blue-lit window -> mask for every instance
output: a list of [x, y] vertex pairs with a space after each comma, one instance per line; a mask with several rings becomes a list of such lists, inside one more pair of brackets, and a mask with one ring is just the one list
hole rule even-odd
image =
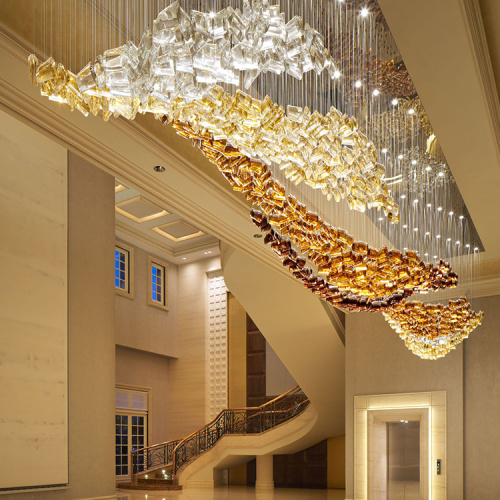
[[149, 257], [149, 271], [150, 275], [149, 280], [149, 291], [148, 304], [167, 309], [167, 276], [168, 264]]
[[152, 301], [156, 302], [162, 305], [164, 304], [164, 277], [165, 271], [164, 267], [153, 263], [152, 266], [152, 277], [151, 297]]
[[115, 247], [115, 288], [118, 293], [127, 296], [132, 295], [131, 265], [132, 261], [133, 251], [127, 247], [116, 244]]

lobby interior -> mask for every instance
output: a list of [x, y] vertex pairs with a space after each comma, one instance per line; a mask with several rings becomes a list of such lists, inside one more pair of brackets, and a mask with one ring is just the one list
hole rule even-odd
[[[36, 22], [51, 23], [53, 43], [62, 47], [70, 34], [42, 12], [63, 7], [63, 0], [2, 0], [0, 7], [0, 222], [1, 302], [0, 309], [0, 437], [0, 492], [6, 500], [161, 499], [366, 499], [389, 498], [377, 479], [387, 472], [387, 439], [376, 441], [391, 423], [419, 422], [421, 490], [395, 498], [467, 500], [500, 498], [500, 369], [500, 231], [498, 227], [500, 182], [500, 36], [496, 29], [500, 6], [496, 0], [378, 1], [434, 129], [481, 242], [482, 249], [470, 298], [475, 311], [485, 311], [482, 325], [444, 358], [426, 361], [410, 352], [382, 315], [336, 309], [297, 283], [260, 237], [249, 216], [252, 206], [242, 193], [236, 193], [213, 164], [187, 140], [149, 116], [139, 114], [134, 121], [85, 116], [41, 95], [28, 79], [28, 57], [36, 43]], [[143, 418], [142, 442], [145, 446], [185, 437], [211, 421], [223, 409], [260, 405], [299, 384], [311, 405], [288, 430], [260, 447], [244, 443], [214, 458], [214, 466], [185, 475], [182, 492], [117, 490], [117, 483], [129, 480], [131, 440], [123, 452], [117, 445], [119, 419]], [[163, 285], [161, 301], [151, 301], [151, 265], [160, 269]], [[124, 255], [128, 273], [122, 287], [113, 273], [117, 256]], [[82, 0], [83, 9], [98, 6], [103, 21], [113, 0]]]

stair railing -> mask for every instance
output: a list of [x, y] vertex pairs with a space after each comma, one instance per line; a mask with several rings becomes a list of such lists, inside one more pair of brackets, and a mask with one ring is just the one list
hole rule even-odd
[[285, 393], [258, 407], [252, 407], [222, 410], [213, 421], [183, 439], [174, 440], [131, 451], [131, 482], [135, 485], [137, 475], [146, 473], [150, 470], [172, 466], [172, 475], [174, 479], [182, 466], [211, 448], [225, 435], [238, 434], [258, 434], [271, 429], [293, 418], [305, 409], [309, 403], [309, 401], [298, 385]]
[[258, 407], [222, 410], [214, 420], [197, 431], [184, 438], [176, 447], [174, 451], [173, 476], [175, 476], [183, 465], [200, 455], [215, 445], [224, 435], [237, 434], [255, 434], [264, 432], [285, 422], [297, 415], [307, 407], [309, 401], [298, 385], [282, 395]]

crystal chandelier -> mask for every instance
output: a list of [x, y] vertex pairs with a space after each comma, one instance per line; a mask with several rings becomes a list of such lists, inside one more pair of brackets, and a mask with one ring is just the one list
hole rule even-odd
[[[369, 4], [382, 29], [376, 32], [363, 21], [371, 12], [365, 7], [359, 14], [355, 0], [335, 9], [335, 20], [350, 20], [352, 32], [344, 31], [318, 8], [320, 30], [314, 29], [296, 14], [287, 22], [279, 5], [244, 0], [242, 10], [229, 6], [217, 12], [184, 11], [178, 1], [161, 11], [136, 45], [131, 41], [102, 53], [75, 75], [50, 57], [41, 65], [35, 55], [29, 57], [30, 79], [47, 96], [85, 114], [134, 119], [137, 114], [150, 113], [188, 139], [217, 167], [236, 191], [242, 193], [253, 203], [252, 220], [266, 234], [265, 240], [299, 282], [331, 304], [352, 311], [380, 311], [414, 353], [428, 360], [443, 356], [480, 324], [483, 314], [473, 312], [465, 297], [445, 304], [424, 304], [405, 300], [411, 295], [455, 288], [459, 279], [449, 263], [437, 258], [443, 250], [451, 260], [459, 262], [473, 256], [465, 217], [453, 215], [467, 211], [459, 195], [452, 197], [454, 180], [436, 142], [430, 123], [403, 63], [365, 44], [366, 32], [385, 40], [391, 35], [375, 0]], [[384, 235], [400, 249], [354, 239], [349, 230], [332, 223], [330, 199], [366, 216], [377, 227], [377, 242]], [[373, 102], [381, 95], [390, 104], [385, 108]], [[317, 109], [324, 99], [331, 106], [321, 113]], [[429, 224], [438, 234], [432, 239]], [[345, 109], [356, 111], [357, 119]], [[344, 221], [358, 220], [347, 215]]]

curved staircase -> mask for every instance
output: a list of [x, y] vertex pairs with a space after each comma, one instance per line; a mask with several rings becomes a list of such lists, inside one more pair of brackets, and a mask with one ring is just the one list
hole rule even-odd
[[[183, 439], [174, 440], [135, 450], [131, 454], [132, 471], [130, 484], [120, 483], [119, 488], [138, 489], [179, 489], [193, 476], [203, 477], [208, 473], [207, 483], [213, 480], [209, 477], [214, 467], [224, 462], [224, 468], [230, 466], [231, 456], [238, 457], [252, 456], [274, 443], [278, 446], [283, 445], [283, 438], [297, 432], [302, 427], [308, 428], [308, 423], [315, 420], [314, 412], [304, 412], [309, 405], [309, 399], [297, 385], [292, 389], [272, 400], [258, 407], [253, 407], [222, 410], [213, 421]], [[214, 450], [223, 437], [226, 441], [219, 451]], [[290, 421], [295, 421], [292, 429], [285, 429]], [[205, 455], [205, 460], [196, 461], [201, 455]], [[251, 439], [266, 434], [264, 439]]]

